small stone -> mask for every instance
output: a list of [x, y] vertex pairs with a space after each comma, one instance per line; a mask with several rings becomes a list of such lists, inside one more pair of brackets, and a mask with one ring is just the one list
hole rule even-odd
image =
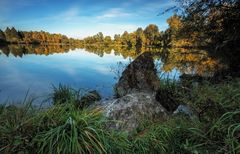
[[179, 105], [177, 109], [173, 112], [173, 115], [182, 114], [186, 115], [187, 116], [191, 119], [194, 120], [194, 119], [198, 119], [197, 113], [195, 112], [194, 111], [192, 108], [186, 105]]

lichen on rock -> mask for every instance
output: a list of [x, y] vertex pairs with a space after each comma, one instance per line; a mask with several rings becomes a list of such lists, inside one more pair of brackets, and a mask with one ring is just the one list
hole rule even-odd
[[154, 94], [150, 93], [140, 92], [136, 93], [134, 93], [128, 94], [120, 98], [119, 98], [105, 102], [106, 106], [105, 111], [107, 118], [111, 121], [108, 125], [109, 129], [119, 130], [127, 132], [130, 132], [136, 129], [140, 124], [143, 120], [154, 121], [154, 120], [163, 121], [167, 119], [168, 115], [165, 109], [155, 99]]

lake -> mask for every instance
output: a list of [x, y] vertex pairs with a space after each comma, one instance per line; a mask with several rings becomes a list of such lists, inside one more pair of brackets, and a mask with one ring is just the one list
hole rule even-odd
[[[98, 49], [93, 49], [89, 48], [83, 49], [79, 49], [75, 47], [43, 46], [36, 47], [28, 46], [9, 46], [7, 47], [2, 47], [0, 51], [0, 102], [2, 103], [20, 102], [28, 94], [29, 97], [36, 98], [42, 100], [48, 97], [52, 90], [53, 85], [58, 86], [59, 84], [68, 85], [76, 89], [91, 90], [96, 90], [100, 92], [101, 95], [105, 100], [113, 96], [114, 92], [113, 88], [125, 67], [139, 54], [146, 51], [137, 52], [136, 50]], [[172, 50], [156, 49], [152, 51], [152, 49], [146, 50], [156, 53], [155, 59], [156, 67], [161, 78], [178, 79], [179, 75], [183, 73], [192, 74], [198, 73], [207, 74], [216, 68], [217, 64], [214, 60], [206, 58], [206, 55], [204, 51], [200, 51], [196, 54], [185, 53], [187, 51], [176, 49]]]

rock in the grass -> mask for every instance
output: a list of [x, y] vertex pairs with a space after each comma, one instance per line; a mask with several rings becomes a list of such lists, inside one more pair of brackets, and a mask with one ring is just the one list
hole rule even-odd
[[190, 107], [186, 105], [179, 105], [175, 111], [174, 110], [173, 115], [182, 114], [183, 114], [189, 117], [189, 118], [193, 120], [194, 119], [198, 119], [198, 115], [197, 112], [196, 112]]
[[109, 129], [119, 130], [127, 132], [130, 132], [134, 130], [139, 126], [141, 122], [148, 121], [163, 121], [167, 119], [168, 115], [166, 111], [155, 99], [154, 94], [150, 93], [149, 93], [137, 92], [139, 93], [134, 93], [128, 94], [120, 98], [112, 100], [107, 101], [107, 103], [105, 103], [105, 111], [106, 115], [110, 121], [108, 125]]
[[99, 93], [95, 90], [91, 91], [90, 91], [86, 93], [86, 94], [82, 96], [80, 100], [79, 100], [77, 104], [79, 108], [81, 108], [89, 106], [97, 101], [100, 101], [101, 99], [101, 97]]
[[118, 82], [115, 86], [115, 90], [117, 97], [121, 97], [127, 94], [135, 92], [141, 92], [146, 91], [144, 92], [156, 91], [159, 87], [160, 80], [158, 76], [157, 75], [153, 59], [151, 53], [143, 53], [143, 54], [139, 56], [130, 64], [127, 67], [123, 72]]

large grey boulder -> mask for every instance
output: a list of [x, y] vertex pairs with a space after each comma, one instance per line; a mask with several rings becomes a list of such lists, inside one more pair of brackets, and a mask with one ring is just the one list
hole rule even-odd
[[110, 121], [108, 125], [109, 129], [119, 130], [121, 131], [130, 132], [136, 129], [142, 122], [147, 121], [163, 121], [167, 119], [168, 115], [166, 111], [161, 105], [160, 103], [155, 100], [154, 94], [150, 93], [149, 93], [137, 92], [139, 93], [134, 93], [128, 94], [120, 98], [107, 101], [107, 102], [103, 102], [103, 104], [105, 103], [105, 108], [104, 106], [105, 113], [107, 117]]
[[157, 75], [153, 59], [151, 53], [144, 53], [139, 56], [131, 63], [130, 63], [127, 67], [123, 72], [118, 82], [115, 86], [115, 90], [117, 97], [121, 97], [127, 94], [135, 92], [151, 92], [156, 91], [159, 87], [160, 80], [158, 76]]

